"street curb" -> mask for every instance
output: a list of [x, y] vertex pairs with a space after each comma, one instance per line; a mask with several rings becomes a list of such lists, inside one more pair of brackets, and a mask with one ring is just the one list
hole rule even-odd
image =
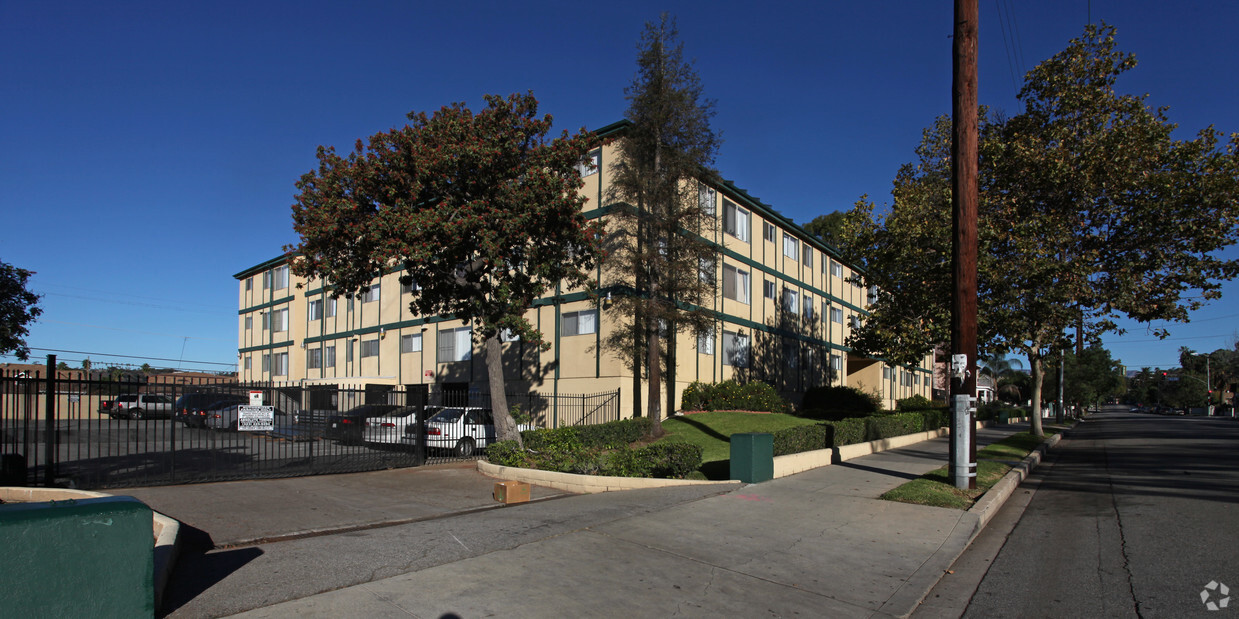
[[[898, 593], [883, 605], [881, 612], [897, 617], [907, 617], [914, 613], [947, 571], [962, 555], [1019, 486], [1042, 460], [1045, 452], [1059, 443], [1069, 429], [1049, 437], [1039, 445], [978, 500], [971, 508], [963, 513], [955, 528], [940, 548], [905, 584], [900, 590], [915, 591], [915, 600], [912, 596], [899, 598]], [[915, 578], [916, 586], [908, 586]]]
[[1041, 461], [1045, 452], [1058, 444], [1062, 437], [1060, 432], [1048, 438], [1011, 470], [1003, 478], [981, 497], [967, 512], [978, 515], [980, 520], [977, 530], [973, 537], [983, 529], [997, 512], [1001, 508], [1012, 493]]

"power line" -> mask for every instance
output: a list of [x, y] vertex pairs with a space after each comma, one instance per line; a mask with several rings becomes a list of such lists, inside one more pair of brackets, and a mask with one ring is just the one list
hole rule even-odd
[[[30, 350], [93, 356], [136, 359], [143, 360], [148, 360], [176, 362], [182, 362], [177, 359], [160, 358], [141, 356], [123, 355], [119, 354], [92, 352], [39, 348], [31, 347]], [[194, 364], [215, 365], [229, 367], [235, 367], [236, 363], [227, 363], [204, 361], [197, 361], [187, 360], [183, 362]]]
[[100, 329], [159, 336], [221, 342], [233, 343], [233, 340], [229, 340], [197, 336], [191, 336], [153, 332], [98, 325], [86, 324], [44, 319], [41, 319], [37, 322], [44, 323], [51, 323]]

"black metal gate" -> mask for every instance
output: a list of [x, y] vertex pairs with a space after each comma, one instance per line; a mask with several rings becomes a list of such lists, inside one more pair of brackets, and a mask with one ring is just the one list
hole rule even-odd
[[[475, 390], [430, 391], [425, 385], [355, 385], [241, 384], [229, 379], [183, 379], [174, 374], [104, 376], [82, 372], [59, 371], [50, 370], [32, 374], [0, 373], [0, 485], [52, 485], [85, 488], [128, 487], [379, 470], [474, 457], [495, 437], [490, 420], [489, 394]], [[592, 395], [507, 394], [509, 405], [529, 428], [604, 423], [618, 418], [619, 391]], [[246, 430], [247, 406], [253, 397], [272, 410], [274, 421], [269, 428]]]

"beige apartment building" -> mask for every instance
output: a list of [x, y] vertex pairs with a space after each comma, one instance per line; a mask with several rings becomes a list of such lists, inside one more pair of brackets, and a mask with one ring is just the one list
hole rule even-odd
[[[715, 382], [733, 378], [767, 381], [794, 403], [808, 387], [827, 384], [848, 385], [880, 393], [887, 407], [910, 395], [932, 396], [932, 357], [928, 355], [919, 367], [890, 367], [881, 360], [855, 355], [844, 343], [852, 325], [865, 317], [869, 291], [847, 281], [853, 271], [834, 250], [727, 180], [715, 186], [702, 185], [699, 196], [720, 218], [714, 238], [720, 253], [714, 265], [719, 284], [713, 310], [717, 316], [712, 333], [680, 333], [677, 342], [677, 396], [692, 381]], [[287, 256], [281, 256], [238, 272], [238, 380], [288, 382], [306, 385], [329, 383], [353, 386], [431, 384], [448, 391], [488, 391], [483, 345], [473, 338], [471, 326], [458, 320], [411, 314], [408, 300], [417, 291], [400, 283], [398, 269], [376, 277], [368, 290], [356, 298], [332, 298], [320, 279], [310, 283], [290, 273]], [[504, 342], [504, 366], [509, 393], [527, 390], [547, 394], [589, 394], [622, 390], [621, 417], [631, 417], [633, 378], [623, 361], [601, 344], [615, 322], [602, 273], [597, 274], [593, 296], [582, 290], [556, 292], [536, 301], [525, 315], [551, 346], [545, 351], [519, 340]], [[603, 205], [615, 145], [604, 145], [590, 154], [596, 167], [585, 175], [586, 217], [606, 217]], [[623, 121], [597, 131], [600, 137], [615, 136], [628, 124]]]

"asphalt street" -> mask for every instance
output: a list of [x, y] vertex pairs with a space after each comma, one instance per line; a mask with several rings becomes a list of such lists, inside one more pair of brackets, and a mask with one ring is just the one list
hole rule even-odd
[[[1086, 419], [1047, 459], [931, 593], [916, 617], [952, 616], [947, 599], [968, 600], [964, 617], [1169, 617], [1211, 615], [1204, 602], [1221, 602], [1220, 585], [1239, 586], [1239, 423], [1229, 418], [1173, 417], [1126, 413], [1124, 408], [1110, 407]], [[1239, 609], [1239, 600], [1228, 611]]]

